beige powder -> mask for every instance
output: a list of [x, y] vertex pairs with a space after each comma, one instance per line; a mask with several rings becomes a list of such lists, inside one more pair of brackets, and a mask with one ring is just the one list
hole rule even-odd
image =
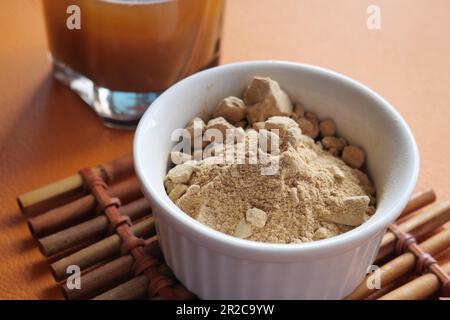
[[[330, 118], [320, 121], [315, 113], [306, 111], [300, 103], [296, 103], [294, 108], [289, 96], [281, 89], [277, 82], [269, 78], [254, 77], [244, 94], [244, 100], [234, 97], [226, 97], [216, 108], [214, 116], [206, 125], [199, 118], [201, 135], [205, 129], [215, 129], [224, 134], [230, 130], [239, 135], [225, 141], [225, 146], [233, 145], [238, 147], [239, 152], [229, 154], [227, 147], [225, 153], [234, 160], [225, 163], [216, 161], [224, 151], [216, 150], [201, 161], [194, 161], [182, 154], [176, 153], [172, 156], [172, 161], [184, 162], [169, 171], [165, 181], [166, 190], [178, 207], [195, 219], [223, 233], [250, 240], [277, 243], [300, 243], [328, 238], [347, 231], [365, 222], [374, 211], [375, 191], [367, 175], [358, 169], [365, 163], [365, 152], [360, 148], [349, 144], [345, 139], [338, 137], [335, 123]], [[281, 147], [273, 150], [271, 145], [262, 146], [257, 150], [251, 148], [251, 137], [263, 136], [272, 142], [279, 142]], [[277, 160], [279, 170], [271, 175], [262, 175], [262, 169], [268, 166], [267, 162], [255, 164], [255, 156], [260, 159]], [[209, 147], [224, 146], [215, 140], [210, 144], [204, 141], [199, 143], [200, 149], [193, 146], [192, 154], [204, 156]], [[192, 137], [193, 126], [192, 122], [186, 126]]]
[[[241, 237], [251, 240], [276, 243], [306, 242], [331, 237], [347, 231], [364, 222], [368, 217], [364, 212], [371, 212], [369, 201], [373, 196], [374, 190], [367, 176], [359, 170], [350, 168], [340, 159], [331, 155], [312, 139], [305, 135], [301, 135], [294, 144], [283, 142], [279, 160], [279, 172], [273, 175], [262, 175], [260, 169], [265, 165], [257, 164], [212, 164], [211, 158], [192, 164], [193, 172], [189, 182], [191, 186], [186, 193], [176, 201], [177, 206], [195, 219], [219, 231], [232, 235], [240, 236], [239, 230], [243, 230]], [[246, 213], [253, 208], [266, 212], [267, 220], [262, 228], [246, 222]]]

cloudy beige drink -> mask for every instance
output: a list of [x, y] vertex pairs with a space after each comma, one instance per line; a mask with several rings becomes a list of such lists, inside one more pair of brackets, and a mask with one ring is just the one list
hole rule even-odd
[[[48, 30], [50, 50], [54, 59], [89, 79], [97, 86], [117, 91], [138, 93], [161, 92], [181, 78], [217, 62], [219, 47], [224, 0], [174, 0], [170, 1], [144, 0], [137, 1], [69, 0], [43, 0], [44, 9]], [[70, 29], [65, 25], [70, 15], [67, 8], [73, 4], [80, 8], [80, 29]]]

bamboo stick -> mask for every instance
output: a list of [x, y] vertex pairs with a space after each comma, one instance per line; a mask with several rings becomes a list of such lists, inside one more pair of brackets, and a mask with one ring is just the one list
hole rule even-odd
[[[80, 289], [69, 289], [65, 283], [61, 288], [63, 294], [66, 299], [74, 300], [87, 299], [106, 291], [116, 286], [132, 277], [131, 269], [135, 260], [130, 255], [126, 255], [105, 264], [81, 276], [81, 281], [82, 285]], [[102, 272], [95, 272], [101, 268]]]
[[[47, 257], [59, 253], [76, 245], [78, 245], [97, 238], [106, 234], [108, 230], [109, 224], [108, 218], [104, 215], [99, 215], [99, 216], [84, 222], [37, 240], [41, 252]], [[128, 216], [133, 221], [141, 218], [151, 213], [151, 208], [149, 203], [144, 197], [119, 208], [120, 215]]]
[[[379, 269], [377, 274], [375, 273], [368, 275], [364, 281], [348, 296], [344, 299], [349, 300], [360, 300], [365, 298], [376, 291], [378, 289], [369, 289], [367, 283], [373, 282], [375, 276], [379, 276], [381, 281], [381, 288], [385, 287], [397, 280], [401, 277], [413, 271], [416, 261], [415, 255], [411, 252], [406, 252], [385, 264]], [[432, 237], [421, 243], [420, 246], [424, 251], [432, 255], [434, 255], [445, 250], [450, 247], [450, 229], [445, 229]]]
[[[450, 201], [445, 201], [430, 208], [418, 215], [414, 216], [398, 225], [402, 231], [411, 233], [415, 238], [420, 238], [442, 225], [450, 220]], [[395, 245], [396, 237], [392, 232], [388, 231], [383, 238], [380, 246], [380, 250], [376, 259], [376, 262], [385, 258], [395, 251]]]
[[108, 291], [93, 298], [93, 300], [133, 300], [142, 299], [147, 294], [148, 280], [144, 274], [139, 276], [135, 277], [128, 281]]
[[130, 175], [134, 173], [134, 164], [132, 154], [127, 154], [115, 159], [107, 162], [102, 165], [102, 169], [106, 172], [108, 181], [114, 181]]
[[[146, 297], [148, 293], [148, 278], [144, 275], [140, 275], [100, 295], [96, 296], [93, 300], [131, 300], [142, 299]], [[195, 298], [195, 296], [187, 290], [184, 286], [180, 284], [176, 284], [173, 289], [178, 298], [186, 300]]]
[[382, 296], [401, 286], [411, 280], [411, 276], [409, 275], [402, 277], [401, 278], [374, 292], [366, 298], [363, 300], [376, 300], [380, 298]]
[[[92, 266], [100, 262], [111, 258], [120, 253], [121, 245], [122, 242], [118, 234], [114, 234], [73, 254], [59, 260], [51, 264], [51, 269], [55, 279], [59, 281], [67, 277], [66, 271], [68, 266], [73, 265], [77, 265], [82, 270]], [[134, 234], [138, 237], [142, 237], [146, 238], [151, 236], [155, 233], [153, 216], [146, 219], [131, 227]]]
[[[17, 197], [17, 201], [22, 213], [30, 215], [34, 214], [34, 215], [56, 207], [61, 206], [73, 200], [74, 196], [82, 196], [83, 190], [83, 182], [80, 175], [76, 174], [60, 180], [58, 182], [52, 183], [30, 192]], [[101, 175], [100, 169], [94, 168], [95, 175]]]
[[[76, 190], [81, 191], [83, 184], [83, 180], [79, 174], [75, 174], [27, 193], [18, 196], [17, 200], [20, 207], [24, 213], [31, 213], [44, 205], [59, 200], [66, 195], [73, 193]], [[132, 174], [134, 169], [133, 164], [133, 160], [131, 155], [126, 155], [116, 159], [109, 161], [94, 168], [95, 173], [109, 182], [114, 181]]]
[[[97, 203], [93, 195], [89, 194], [65, 205], [54, 209], [40, 215], [28, 219], [28, 225], [31, 232], [34, 237], [40, 237], [45, 236], [71, 226], [93, 216]], [[109, 195], [112, 197], [118, 197], [125, 204], [142, 196], [138, 179], [134, 177], [111, 186], [108, 190]]]
[[434, 191], [429, 188], [422, 191], [416, 193], [412, 195], [406, 206], [399, 217], [400, 218], [405, 216], [435, 201], [436, 199], [436, 195]]
[[[65, 283], [61, 288], [64, 296], [68, 299], [87, 299], [99, 294], [103, 291], [108, 290], [122, 282], [129, 279], [132, 276], [135, 259], [131, 254], [127, 254], [100, 266], [82, 275], [81, 280], [82, 284], [81, 288], [76, 290], [69, 289]], [[143, 249], [145, 253], [156, 258], [161, 258], [162, 255], [155, 235], [148, 240], [146, 245]], [[167, 266], [158, 268], [160, 272], [173, 276]]]
[[[433, 273], [427, 273], [413, 280], [398, 288], [379, 298], [379, 300], [419, 300], [427, 298], [438, 291], [441, 287], [441, 283], [438, 277]], [[445, 272], [450, 273], [450, 262], [448, 262], [442, 266]]]

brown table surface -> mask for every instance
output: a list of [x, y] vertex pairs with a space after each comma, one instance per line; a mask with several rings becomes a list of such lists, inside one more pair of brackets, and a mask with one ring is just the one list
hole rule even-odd
[[[450, 199], [450, 167], [448, 163], [450, 156], [450, 106], [450, 41], [448, 41], [450, 26], [448, 15], [450, 4], [449, 0], [426, 0], [377, 0], [382, 16], [381, 30], [368, 30], [366, 26], [366, 8], [374, 1], [368, 0], [229, 0], [225, 20], [222, 63], [258, 59], [277, 59], [297, 61], [319, 65], [341, 72], [366, 84], [381, 94], [397, 108], [412, 128], [418, 143], [421, 155], [421, 171], [417, 190], [431, 185], [437, 192], [438, 200]], [[60, 294], [48, 270], [48, 266], [32, 240], [15, 201], [17, 195], [71, 174], [82, 166], [93, 165], [130, 151], [134, 133], [108, 129], [102, 126], [96, 116], [77, 96], [50, 77], [45, 34], [40, 4], [37, 0], [24, 1], [4, 1], [0, 13], [0, 179], [0, 298], [15, 299], [60, 298]]]

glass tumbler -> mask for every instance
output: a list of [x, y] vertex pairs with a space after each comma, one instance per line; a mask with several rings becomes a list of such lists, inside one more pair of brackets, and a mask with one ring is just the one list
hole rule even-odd
[[106, 125], [110, 127], [134, 128], [145, 110], [160, 93], [179, 80], [202, 69], [217, 65], [220, 53], [220, 41], [225, 0], [42, 0], [53, 67], [54, 76], [73, 90], [90, 106], [96, 111]]

